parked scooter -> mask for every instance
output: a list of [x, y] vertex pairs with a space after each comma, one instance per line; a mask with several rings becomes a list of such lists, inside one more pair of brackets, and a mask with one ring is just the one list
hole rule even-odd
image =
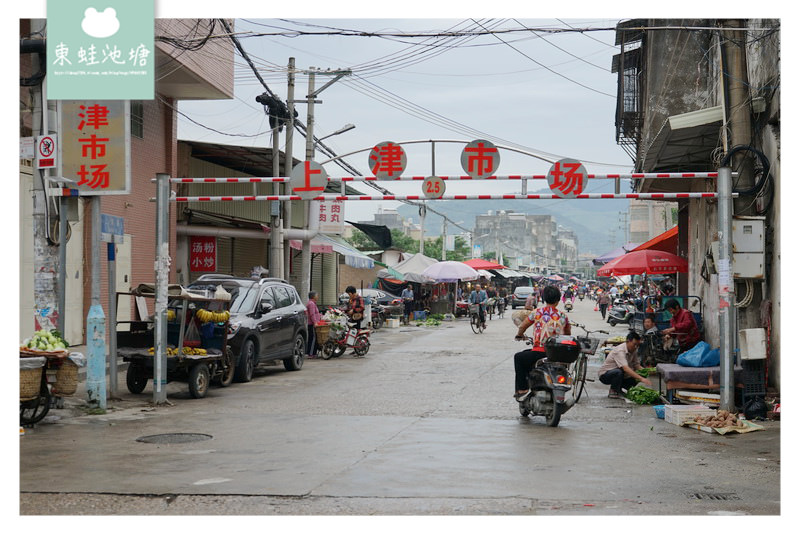
[[322, 348], [322, 358], [327, 360], [333, 357], [341, 357], [349, 347], [352, 347], [356, 357], [365, 356], [369, 350], [370, 346], [370, 329], [358, 329], [355, 322], [350, 321], [342, 311], [338, 309], [334, 311], [339, 317], [334, 321], [335, 326], [331, 327], [330, 333]]
[[[559, 424], [561, 416], [571, 408], [575, 402], [573, 395], [567, 393], [572, 389], [573, 378], [569, 371], [569, 365], [578, 359], [581, 347], [574, 337], [567, 336], [559, 336], [548, 339], [545, 343], [546, 357], [538, 361], [528, 377], [530, 393], [519, 402], [519, 411], [522, 416], [544, 416], [548, 426], [555, 427]], [[532, 344], [532, 339], [527, 339], [526, 344]]]
[[630, 301], [619, 302], [621, 303], [616, 304], [608, 311], [607, 322], [612, 326], [619, 324], [626, 324], [630, 325], [636, 310], [636, 306]]
[[377, 330], [381, 328], [385, 321], [388, 317], [385, 307], [378, 304], [372, 304], [371, 311], [371, 325], [373, 330]]

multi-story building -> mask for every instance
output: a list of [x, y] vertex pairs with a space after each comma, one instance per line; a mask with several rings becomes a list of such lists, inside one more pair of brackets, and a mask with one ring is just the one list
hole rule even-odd
[[[122, 217], [124, 221], [124, 242], [116, 244], [116, 289], [124, 291], [141, 283], [154, 283], [156, 205], [149, 200], [156, 193], [152, 180], [158, 172], [175, 176], [178, 168], [177, 107], [180, 100], [224, 99], [233, 98], [233, 45], [229, 39], [211, 39], [198, 49], [181, 45], [183, 38], [211, 32], [216, 22], [210, 20], [188, 19], [157, 19], [155, 29], [156, 97], [152, 100], [130, 102], [130, 161], [131, 183], [129, 194], [102, 197], [102, 213]], [[37, 326], [36, 317], [47, 311], [36, 305], [34, 295], [40, 293], [41, 272], [34, 272], [41, 261], [35, 256], [52, 252], [40, 229], [45, 223], [34, 222], [42, 208], [35, 205], [36, 198], [43, 198], [40, 171], [33, 168], [30, 160], [20, 160], [20, 335], [27, 338]], [[85, 343], [84, 321], [91, 302], [91, 223], [88, 206], [92, 200], [80, 197], [69, 212], [70, 219], [67, 249], [66, 279], [65, 338], [73, 345]], [[20, 57], [21, 91], [20, 137], [29, 137], [41, 129], [42, 91], [46, 70], [42, 71], [36, 53], [22, 53]], [[100, 301], [108, 317], [108, 278], [106, 253], [104, 245], [100, 257]], [[46, 39], [46, 35], [35, 34], [31, 27], [40, 21], [20, 20], [20, 36], [24, 39]], [[176, 242], [176, 209], [170, 209], [170, 249], [174, 250]], [[117, 312], [118, 320], [129, 319], [135, 310], [128, 305], [121, 305]], [[57, 203], [46, 199], [50, 210], [45, 214], [51, 227], [58, 216], [52, 209]], [[57, 276], [58, 265], [49, 265], [48, 278]], [[54, 115], [56, 101], [49, 101], [49, 115]], [[173, 263], [169, 279], [175, 280], [175, 267]], [[51, 120], [49, 131], [55, 131], [56, 124]]]
[[577, 260], [577, 237], [574, 232], [558, 225], [552, 215], [533, 215], [508, 211], [500, 211], [495, 213], [490, 211], [486, 214], [477, 216], [475, 221], [474, 244], [480, 246], [483, 253], [494, 253], [496, 257], [513, 258], [518, 266], [533, 266], [541, 271], [553, 271], [572, 268]]
[[672, 215], [673, 204], [669, 202], [646, 201], [646, 202], [631, 200], [629, 207], [629, 234], [626, 242], [643, 243], [661, 234], [673, 226]]
[[[632, 157], [636, 172], [715, 172], [723, 165], [738, 173], [733, 186], [740, 198], [734, 199], [734, 215], [756, 217], [746, 220], [751, 230], [763, 224], [761, 248], [746, 260], [734, 252], [731, 270], [736, 301], [736, 329], [765, 328], [767, 337], [769, 384], [778, 389], [780, 381], [781, 234], [780, 225], [780, 19], [680, 19], [660, 20], [636, 19], [618, 24], [616, 43], [621, 52], [613, 59], [612, 70], [618, 75], [617, 141]], [[717, 201], [713, 199], [681, 199], [671, 202], [678, 211], [678, 253], [689, 262], [689, 273], [678, 275], [678, 293], [702, 296], [705, 338], [713, 346], [719, 344], [719, 279], [713, 258], [719, 232]], [[636, 180], [636, 192], [715, 192], [718, 186], [714, 179], [661, 178]]]

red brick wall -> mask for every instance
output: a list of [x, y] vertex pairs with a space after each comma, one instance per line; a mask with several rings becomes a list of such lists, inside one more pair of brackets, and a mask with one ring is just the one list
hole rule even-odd
[[[156, 204], [148, 200], [155, 197], [156, 187], [151, 181], [159, 173], [166, 173], [175, 176], [177, 170], [176, 143], [177, 128], [176, 113], [170, 106], [176, 104], [170, 100], [168, 105], [156, 100], [144, 102], [144, 133], [142, 139], [131, 136], [131, 190], [129, 195], [105, 196], [101, 198], [101, 213], [123, 217], [125, 222], [125, 233], [131, 235], [131, 275], [128, 286], [134, 287], [141, 283], [155, 283], [154, 267], [156, 239]], [[84, 274], [84, 305], [86, 314], [91, 306], [91, 205], [88, 201], [85, 205]], [[101, 301], [104, 312], [108, 317], [108, 284], [106, 243], [101, 243], [100, 255]], [[170, 204], [170, 251], [175, 252], [175, 204]], [[175, 265], [173, 264], [170, 275], [171, 282], [175, 279]], [[117, 287], [119, 292], [129, 287]]]

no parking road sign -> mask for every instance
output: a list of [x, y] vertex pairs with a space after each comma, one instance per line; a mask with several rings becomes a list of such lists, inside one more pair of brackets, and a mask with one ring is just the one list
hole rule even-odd
[[56, 135], [46, 135], [36, 137], [35, 152], [35, 164], [37, 169], [41, 169], [56, 168], [56, 161], [55, 157], [56, 149]]

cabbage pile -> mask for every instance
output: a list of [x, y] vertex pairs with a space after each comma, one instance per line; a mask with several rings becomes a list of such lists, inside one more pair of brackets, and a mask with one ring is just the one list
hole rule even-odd
[[54, 351], [67, 349], [67, 345], [65, 341], [58, 330], [39, 330], [30, 338], [23, 341], [21, 347], [31, 349], [50, 352]]

